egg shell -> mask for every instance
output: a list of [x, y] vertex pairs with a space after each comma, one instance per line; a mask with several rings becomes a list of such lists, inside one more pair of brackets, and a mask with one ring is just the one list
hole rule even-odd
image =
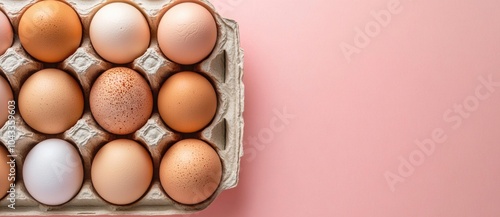
[[167, 79], [160, 89], [158, 96], [158, 109], [162, 118], [168, 126], [177, 131], [187, 133], [195, 132], [200, 130], [210, 123], [216, 113], [217, 107], [217, 96], [213, 86], [205, 77], [196, 72], [184, 71], [175, 74]]
[[160, 178], [162, 186], [168, 195], [173, 199], [184, 204], [197, 204], [209, 198], [215, 191], [218, 187], [221, 180], [222, 170], [222, 165], [218, 154], [209, 144], [197, 139], [185, 139], [174, 144], [166, 153], [162, 159], [160, 167]]
[[13, 36], [13, 32], [12, 27], [8, 18], [5, 14], [0, 11], [0, 55], [4, 54], [7, 49], [12, 45], [14, 37]]
[[38, 2], [29, 7], [23, 14], [19, 22], [18, 32], [21, 44], [27, 52], [35, 58], [42, 61], [52, 63], [59, 62], [65, 59], [75, 52], [81, 43], [83, 29], [78, 14], [69, 5], [60, 1], [47, 0]]
[[30, 76], [24, 83], [21, 88], [18, 99], [19, 111], [25, 122], [34, 129], [43, 133], [50, 134], [56, 134], [64, 132], [76, 124], [82, 115], [84, 110], [84, 98], [83, 93], [77, 81], [69, 74], [59, 69], [48, 68], [39, 71]]
[[[10, 178], [9, 179], [10, 170], [11, 168], [11, 164], [9, 164], [12, 158], [8, 157], [9, 153], [5, 147], [2, 146], [4, 145], [0, 143], [0, 199], [7, 195], [7, 192], [10, 188], [10, 184], [14, 182], [10, 181], [15, 179], [15, 172], [14, 175]], [[16, 167], [15, 166], [15, 162], [12, 166]]]
[[93, 46], [96, 51], [100, 56], [109, 61], [118, 64], [124, 64], [132, 61], [143, 54], [149, 46], [150, 38], [150, 31], [147, 20], [139, 10], [130, 4], [119, 2], [115, 2], [106, 5], [97, 11], [90, 24], [90, 39]]
[[122, 139], [118, 139], [105, 144], [97, 153], [93, 161], [91, 172], [92, 183], [97, 192], [102, 198], [111, 203], [121, 205], [129, 204], [137, 200], [146, 193], [149, 187], [153, 177], [153, 164], [150, 156], [146, 149], [136, 142], [132, 140]]
[[158, 42], [162, 51], [167, 57], [175, 62], [186, 65], [194, 64], [201, 61], [209, 55], [215, 46], [217, 38], [217, 28], [216, 23], [211, 13], [204, 7], [197, 3], [189, 2], [184, 2], [171, 7], [162, 17], [158, 27]]
[[60, 139], [47, 139], [35, 145], [31, 151], [27, 155], [23, 165], [23, 178], [25, 186], [30, 195], [43, 204], [52, 205], [59, 205], [65, 203], [73, 198], [78, 192], [82, 185], [84, 174], [82, 160], [77, 149], [68, 142]]
[[108, 70], [98, 77], [92, 87], [89, 98], [90, 108], [95, 119], [101, 127], [110, 132], [116, 134], [123, 135], [132, 133], [136, 131], [146, 123], [152, 113], [153, 105], [153, 95], [148, 83], [142, 76], [132, 69], [123, 67], [117, 67]]
[[13, 94], [10, 85], [7, 80], [5, 80], [1, 75], [0, 78], [0, 127], [4, 125], [7, 120], [8, 120], [9, 112], [8, 105], [9, 107], [9, 101], [13, 100]]

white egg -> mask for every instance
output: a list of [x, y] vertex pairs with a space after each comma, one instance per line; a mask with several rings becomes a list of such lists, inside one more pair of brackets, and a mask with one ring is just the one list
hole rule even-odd
[[106, 5], [98, 10], [92, 19], [89, 30], [91, 43], [98, 54], [103, 58], [111, 62], [119, 64], [124, 64], [132, 61], [143, 54], [149, 46], [150, 40], [150, 31], [148, 22], [141, 12], [136, 8], [130, 4], [119, 2], [115, 2]]
[[81, 157], [75, 147], [68, 142], [60, 139], [48, 139], [37, 144], [28, 154], [25, 159], [22, 172], [25, 186], [30, 195], [39, 202], [48, 205], [59, 205], [68, 202], [77, 194], [81, 187], [84, 175]]

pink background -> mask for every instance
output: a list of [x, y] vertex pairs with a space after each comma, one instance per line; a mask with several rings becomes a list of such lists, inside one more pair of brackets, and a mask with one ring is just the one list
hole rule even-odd
[[[226, 216], [249, 217], [286, 216], [291, 217], [318, 216], [454, 216], [500, 216], [500, 87], [487, 87], [478, 79], [500, 81], [500, 2], [493, 0], [474, 1], [466, 0], [419, 1], [403, 0], [324, 0], [300, 1], [212, 0], [222, 15], [237, 21], [240, 25], [242, 45], [245, 51], [245, 83], [246, 87], [245, 130], [245, 150], [247, 154], [242, 160], [239, 185], [234, 189], [223, 192], [208, 209], [192, 216]], [[355, 28], [363, 29], [377, 20], [370, 13], [393, 8], [399, 2], [396, 12], [379, 32], [372, 25], [370, 43], [351, 56], [349, 63], [339, 46], [343, 42], [354, 46]], [[438, 132], [438, 140], [446, 138], [425, 156], [415, 142], [433, 138], [433, 130]], [[392, 190], [385, 177], [386, 171], [400, 177]], [[276, 113], [284, 110], [295, 117], [282, 121]], [[399, 173], [398, 168], [402, 162], [408, 162], [409, 168]], [[464, 108], [462, 114], [456, 113], [460, 106]]]

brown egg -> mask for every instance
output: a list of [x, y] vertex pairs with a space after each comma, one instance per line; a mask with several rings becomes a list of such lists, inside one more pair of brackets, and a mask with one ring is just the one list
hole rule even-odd
[[[11, 166], [12, 165], [7, 163], [11, 161], [11, 158], [8, 157], [9, 153], [5, 147], [0, 142], [0, 195], [0, 199], [4, 197], [7, 193], [7, 192], [10, 188], [10, 184], [15, 180], [15, 168], [14, 170], [14, 174], [13, 172], [11, 177], [10, 174]], [[13, 167], [16, 164], [12, 164]]]
[[194, 72], [185, 71], [175, 74], [166, 80], [159, 91], [158, 100], [158, 109], [161, 117], [168, 126], [173, 129], [180, 132], [187, 133], [195, 132], [200, 130], [211, 122], [216, 112], [217, 106], [217, 97], [213, 86], [206, 78], [199, 74]]
[[217, 189], [221, 180], [222, 174], [222, 165], [218, 154], [209, 144], [197, 139], [186, 139], [178, 142], [168, 149], [161, 162], [159, 175], [162, 186], [166, 193], [174, 200], [180, 203], [187, 204], [196, 204], [204, 201], [210, 197]]
[[26, 123], [34, 129], [40, 132], [48, 134], [56, 134], [61, 133], [67, 130], [75, 124], [83, 114], [84, 106], [84, 99], [82, 91], [77, 81], [71, 76], [62, 70], [56, 69], [43, 69], [33, 74], [25, 81], [20, 90], [18, 101], [20, 114]]
[[53, 1], [49, 0], [38, 2], [29, 7], [23, 14], [19, 22], [18, 32], [21, 44], [27, 52], [35, 58], [42, 61], [51, 63], [55, 62], [59, 62], [65, 59], [75, 52], [79, 46], [82, 38], [82, 26], [78, 14], [69, 5], [59, 1]]
[[153, 99], [152, 92], [147, 82], [142, 76], [132, 69], [121, 67], [116, 67], [108, 70], [98, 77], [91, 89], [89, 101], [91, 111], [95, 119], [99, 124], [103, 128], [111, 133], [123, 135], [132, 133], [137, 130], [145, 124], [151, 115], [153, 107]]
[[153, 174], [153, 164], [150, 156], [147, 150], [137, 142], [125, 139], [119, 139], [108, 143], [101, 148], [97, 153], [93, 161], [91, 169], [91, 179], [94, 187], [98, 194], [105, 200], [111, 203], [119, 205], [124, 205], [132, 203], [140, 198], [148, 189], [152, 180]]
[[3, 126], [8, 119], [9, 113], [9, 108], [8, 108], [10, 104], [9, 101], [13, 100], [13, 95], [12, 90], [8, 81], [1, 76], [0, 77], [0, 128]]

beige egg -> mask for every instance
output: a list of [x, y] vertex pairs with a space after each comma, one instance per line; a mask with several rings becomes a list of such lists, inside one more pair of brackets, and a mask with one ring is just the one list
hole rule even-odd
[[18, 99], [19, 109], [20, 114], [26, 123], [34, 129], [42, 133], [51, 134], [56, 134], [61, 133], [67, 130], [75, 124], [83, 114], [84, 106], [84, 99], [82, 91], [77, 81], [67, 73], [58, 69], [44, 69], [35, 73], [28, 78], [21, 87]]
[[211, 146], [203, 141], [196, 139], [186, 139], [178, 142], [168, 149], [161, 162], [160, 169], [160, 180], [163, 188], [168, 195], [177, 202], [185, 204], [196, 204], [204, 201], [210, 197], [217, 189], [221, 180], [222, 172], [222, 165], [218, 154]]
[[91, 89], [89, 101], [92, 114], [101, 127], [110, 132], [116, 134], [123, 135], [132, 133], [136, 131], [144, 125], [150, 117], [153, 109], [153, 98], [151, 89], [145, 79], [135, 71], [131, 69], [123, 67], [116, 67], [108, 70], [98, 77]]
[[185, 133], [190, 133], [198, 131], [209, 124], [215, 115], [217, 108], [217, 97], [213, 86], [205, 77], [195, 72], [186, 71], [184, 72], [180, 72], [167, 79], [160, 89], [158, 97], [158, 109], [161, 117], [169, 127], [177, 131]]
[[153, 177], [153, 166], [151, 158], [147, 150], [137, 142], [125, 139], [119, 139], [108, 143], [99, 150], [93, 160], [91, 170], [91, 178], [93, 186], [99, 195], [105, 200], [111, 203], [119, 205], [124, 205], [132, 203], [140, 198], [146, 192], [149, 187]]

